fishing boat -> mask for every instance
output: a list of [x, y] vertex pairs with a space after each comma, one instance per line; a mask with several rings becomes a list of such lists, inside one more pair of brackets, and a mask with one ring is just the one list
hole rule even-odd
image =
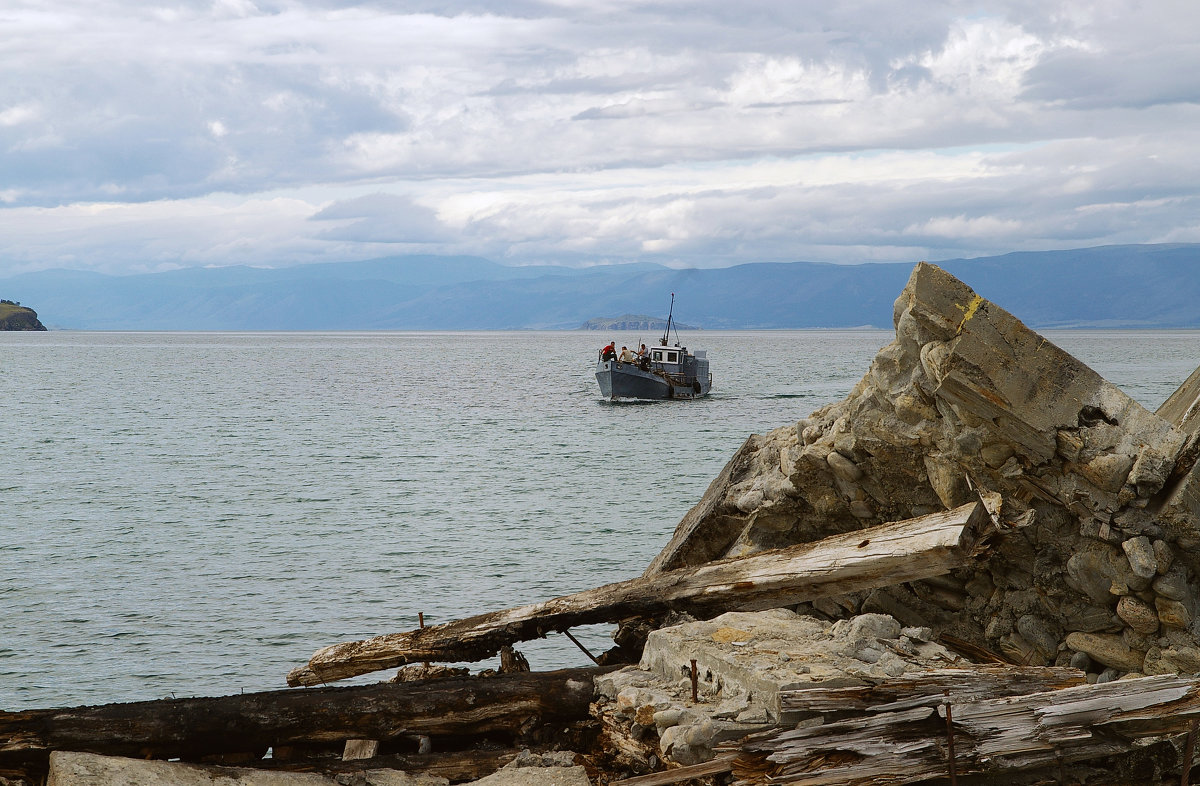
[[675, 344], [669, 344], [673, 323], [674, 292], [672, 293], [670, 311], [660, 345], [650, 348], [646, 356], [631, 362], [623, 362], [615, 357], [614, 346], [610, 344], [602, 350], [596, 366], [595, 375], [603, 396], [608, 399], [683, 400], [706, 396], [710, 391], [713, 383], [705, 350], [690, 351], [679, 344], [677, 331]]

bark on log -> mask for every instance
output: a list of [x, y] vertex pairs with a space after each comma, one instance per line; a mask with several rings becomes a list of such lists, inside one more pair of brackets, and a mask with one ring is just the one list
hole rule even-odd
[[975, 502], [947, 511], [834, 536], [821, 541], [634, 579], [539, 603], [411, 631], [329, 646], [314, 653], [307, 666], [296, 668], [287, 677], [289, 685], [313, 685], [416, 662], [476, 661], [494, 655], [502, 646], [578, 625], [611, 622], [635, 616], [655, 616], [671, 611], [684, 611], [702, 618], [733, 609], [757, 610], [941, 575], [966, 564], [973, 556], [992, 520], [983, 502]]
[[897, 784], [916, 783], [945, 776], [949, 768], [945, 701], [951, 702], [954, 736], [955, 768], [959, 776], [1010, 773], [1132, 753], [1137, 740], [1182, 734], [1200, 714], [1200, 683], [1191, 678], [1163, 675], [990, 699], [960, 701], [952, 690], [948, 700], [939, 690], [920, 700], [894, 702], [888, 710], [805, 728], [765, 732], [742, 741], [734, 772], [743, 774], [734, 786], [761, 786], [766, 783], [799, 786], [855, 786], [880, 783]]
[[339, 745], [352, 738], [391, 740], [404, 735], [454, 736], [500, 734], [509, 736], [532, 717], [551, 722], [585, 719], [593, 696], [595, 668], [545, 672], [346, 687], [275, 691], [219, 697], [182, 699], [0, 713], [0, 772], [43, 767], [51, 750], [71, 750], [119, 756], [192, 759], [221, 753], [252, 752], [260, 756], [271, 746]]

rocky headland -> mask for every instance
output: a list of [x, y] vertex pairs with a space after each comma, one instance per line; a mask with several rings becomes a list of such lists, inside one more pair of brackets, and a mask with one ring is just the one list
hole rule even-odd
[[0, 300], [0, 330], [11, 331], [46, 331], [47, 329], [39, 320], [35, 311], [11, 300]]

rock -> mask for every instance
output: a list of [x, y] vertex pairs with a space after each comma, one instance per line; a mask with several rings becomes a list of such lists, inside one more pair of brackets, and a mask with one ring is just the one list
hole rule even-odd
[[762, 488], [756, 488], [750, 490], [739, 496], [735, 504], [738, 509], [745, 513], [751, 512], [761, 506], [765, 497]]
[[1118, 603], [1116, 611], [1117, 615], [1136, 632], [1142, 634], [1151, 634], [1157, 632], [1159, 627], [1159, 618], [1157, 610], [1149, 604], [1133, 596], [1123, 596]]
[[1165, 575], [1172, 566], [1174, 559], [1174, 553], [1169, 544], [1161, 540], [1154, 540], [1152, 546], [1155, 559], [1158, 568], [1158, 572]]
[[1114, 596], [1130, 593], [1130, 583], [1139, 584], [1139, 578], [1133, 572], [1127, 559], [1115, 548], [1100, 543], [1086, 543], [1068, 559], [1066, 566], [1067, 571], [1066, 582], [1072, 588], [1087, 595], [1098, 603], [1107, 604], [1114, 600]]
[[1155, 593], [1165, 598], [1173, 600], [1183, 600], [1193, 594], [1187, 579], [1185, 570], [1180, 566], [1174, 566], [1163, 575], [1155, 579], [1152, 584], [1152, 588]]
[[664, 759], [683, 766], [698, 764], [711, 759], [713, 755], [712, 749], [704, 746], [694, 746], [688, 743], [689, 736], [705, 737], [703, 733], [698, 734], [692, 731], [695, 726], [673, 726], [665, 731], [660, 737], [659, 744]]
[[887, 614], [862, 614], [850, 620], [835, 622], [830, 631], [835, 639], [850, 641], [885, 639], [895, 639], [899, 638], [902, 628], [899, 622]]
[[1147, 580], [1152, 579], [1158, 572], [1157, 565], [1152, 544], [1146, 536], [1139, 536], [1122, 542], [1122, 549], [1126, 555], [1134, 575]]
[[686, 728], [683, 739], [685, 743], [694, 748], [711, 748], [717, 733], [717, 727], [712, 721], [706, 718], [695, 724], [690, 725]]
[[1141, 670], [1145, 653], [1130, 649], [1120, 637], [1114, 635], [1081, 633], [1075, 632], [1067, 636], [1066, 643], [1069, 648], [1078, 652], [1084, 652], [1094, 661], [1125, 672]]
[[1100, 455], [1083, 465], [1079, 466], [1080, 473], [1098, 488], [1105, 491], [1116, 492], [1124, 485], [1133, 465], [1133, 459], [1126, 455], [1109, 453]]
[[1004, 465], [1015, 453], [1014, 449], [1009, 445], [1005, 444], [994, 443], [984, 446], [980, 451], [980, 458], [989, 466], [993, 468], [998, 468]]
[[1049, 623], [1037, 616], [1031, 614], [1027, 614], [1020, 617], [1017, 621], [1017, 630], [1024, 639], [1034, 646], [1045, 659], [1052, 659], [1058, 651], [1059, 638], [1051, 629]]
[[836, 476], [846, 481], [853, 482], [859, 480], [863, 474], [862, 470], [851, 460], [838, 451], [834, 450], [827, 454], [826, 461], [833, 472]]
[[1139, 497], [1147, 498], [1152, 496], [1162, 489], [1170, 475], [1175, 463], [1174, 458], [1166, 455], [1154, 448], [1148, 445], [1142, 448], [1134, 462], [1127, 481], [1134, 485]]
[[1158, 618], [1164, 626], [1185, 629], [1191, 625], [1192, 615], [1185, 603], [1161, 597], [1156, 597], [1155, 602]]

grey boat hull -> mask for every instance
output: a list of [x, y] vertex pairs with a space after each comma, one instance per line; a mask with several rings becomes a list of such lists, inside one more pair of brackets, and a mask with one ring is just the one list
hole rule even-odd
[[646, 371], [633, 364], [614, 361], [600, 361], [597, 365], [595, 375], [602, 394], [606, 398], [623, 398], [653, 400], [690, 399], [706, 395], [712, 386], [709, 378], [688, 381], [670, 380], [664, 372]]

